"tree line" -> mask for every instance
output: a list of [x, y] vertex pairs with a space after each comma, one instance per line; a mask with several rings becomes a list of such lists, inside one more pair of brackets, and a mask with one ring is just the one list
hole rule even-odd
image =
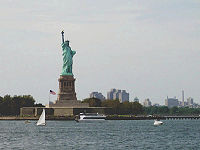
[[[87, 98], [82, 101], [82, 103], [89, 103], [90, 108], [91, 107], [108, 107], [112, 108], [111, 114], [126, 115], [158, 115], [162, 116], [167, 115], [200, 115], [200, 108], [197, 108], [181, 107], [180, 108], [176, 107], [169, 108], [166, 106], [157, 106], [143, 107], [140, 103], [136, 102], [131, 102], [125, 101], [127, 102], [120, 103], [119, 100], [106, 100], [102, 101], [96, 98]], [[3, 116], [11, 115], [15, 116], [20, 114], [20, 108], [25, 107], [44, 107], [44, 105], [40, 104], [35, 104], [35, 100], [31, 95], [15, 96], [6, 95], [3, 97], [0, 96], [0, 115]]]
[[166, 106], [155, 106], [145, 107], [140, 104], [141, 103], [135, 102], [131, 102], [125, 101], [127, 102], [120, 103], [119, 100], [106, 100], [102, 101], [96, 98], [88, 98], [81, 101], [84, 103], [89, 103], [89, 106], [92, 107], [111, 107], [112, 109], [112, 114], [127, 115], [157, 115], [161, 116], [168, 115], [200, 115], [200, 108], [179, 107], [175, 107], [169, 108]]
[[158, 115], [175, 115], [179, 116], [184, 115], [200, 115], [200, 108], [196, 108], [182, 107], [175, 107], [169, 108], [166, 106], [151, 106], [149, 107], [144, 107], [144, 112], [145, 114]]
[[120, 103], [119, 100], [106, 100], [102, 101], [96, 98], [87, 98], [82, 101], [82, 103], [89, 103], [89, 106], [92, 107], [111, 107], [112, 109], [111, 115], [112, 114], [119, 114], [123, 115], [130, 114], [134, 115], [143, 114], [143, 107], [140, 103], [136, 102], [131, 102], [125, 101], [127, 102]]
[[35, 100], [31, 95], [15, 96], [6, 95], [3, 97], [0, 96], [0, 115], [2, 116], [11, 115], [15, 116], [20, 114], [20, 108], [23, 107], [45, 107], [41, 104], [35, 104]]

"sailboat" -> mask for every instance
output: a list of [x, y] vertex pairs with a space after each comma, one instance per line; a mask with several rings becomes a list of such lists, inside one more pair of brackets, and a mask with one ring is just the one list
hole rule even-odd
[[46, 125], [45, 120], [45, 109], [43, 109], [43, 111], [36, 125], [38, 126], [42, 126]]

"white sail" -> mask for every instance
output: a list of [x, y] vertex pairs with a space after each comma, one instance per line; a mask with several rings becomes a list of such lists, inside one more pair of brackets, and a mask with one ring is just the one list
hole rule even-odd
[[45, 125], [45, 109], [43, 109], [43, 111], [37, 123], [37, 126], [41, 125]]

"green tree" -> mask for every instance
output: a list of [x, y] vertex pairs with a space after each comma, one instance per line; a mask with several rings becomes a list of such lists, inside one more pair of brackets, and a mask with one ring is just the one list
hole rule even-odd
[[0, 96], [0, 105], [3, 101], [3, 97]]
[[179, 110], [178, 107], [174, 107], [170, 108], [170, 114], [173, 115], [178, 115], [179, 114]]
[[1, 106], [2, 110], [1, 108], [1, 114], [4, 115], [12, 115], [12, 110], [13, 112], [12, 105], [12, 97], [9, 95], [5, 95], [3, 99], [2, 108]]
[[131, 105], [131, 114], [137, 115], [138, 114], [142, 114], [144, 111], [143, 106], [138, 102], [132, 102], [130, 103]]
[[132, 110], [132, 104], [130, 102], [126, 101], [122, 103], [120, 107], [120, 109], [118, 113], [121, 114], [131, 114]]
[[102, 101], [102, 102], [101, 106], [104, 107], [112, 107], [112, 113], [115, 114], [119, 114], [120, 113], [119, 109], [120, 111], [120, 104], [119, 100], [106, 100]]
[[22, 95], [24, 96], [20, 96], [21, 101], [20, 99], [20, 105], [23, 107], [33, 107], [35, 102], [34, 98], [30, 95]]
[[101, 100], [96, 98], [89, 98], [85, 99], [81, 102], [84, 103], [89, 103], [89, 106], [92, 107], [101, 107]]
[[169, 114], [169, 108], [166, 106], [161, 106], [157, 108], [157, 114], [161, 114], [164, 115]]
[[127, 102], [120, 103], [119, 100], [106, 100], [102, 102], [102, 106], [105, 107], [112, 107], [113, 114], [135, 114], [133, 115], [142, 114], [143, 112], [143, 108], [141, 104], [137, 102], [131, 102], [125, 101]]
[[33, 107], [35, 102], [34, 98], [33, 97], [29, 95], [17, 96], [12, 97], [9, 95], [5, 95], [3, 99], [1, 97], [0, 100], [0, 115], [19, 115], [20, 113], [20, 108], [23, 107]]

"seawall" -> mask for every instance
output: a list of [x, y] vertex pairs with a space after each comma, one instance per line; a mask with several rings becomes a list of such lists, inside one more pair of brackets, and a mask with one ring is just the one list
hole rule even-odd
[[[106, 118], [106, 120], [156, 120], [154, 119], [164, 120], [173, 119], [171, 120], [184, 119], [200, 119], [200, 116], [161, 116], [163, 117], [159, 116], [151, 116], [153, 117], [142, 116], [120, 115], [107, 115]], [[38, 120], [39, 118], [39, 116], [35, 117], [31, 116], [23, 116], [25, 117], [17, 116], [2, 116], [1, 115], [0, 120]], [[46, 120], [75, 120], [76, 116], [46, 116]]]

